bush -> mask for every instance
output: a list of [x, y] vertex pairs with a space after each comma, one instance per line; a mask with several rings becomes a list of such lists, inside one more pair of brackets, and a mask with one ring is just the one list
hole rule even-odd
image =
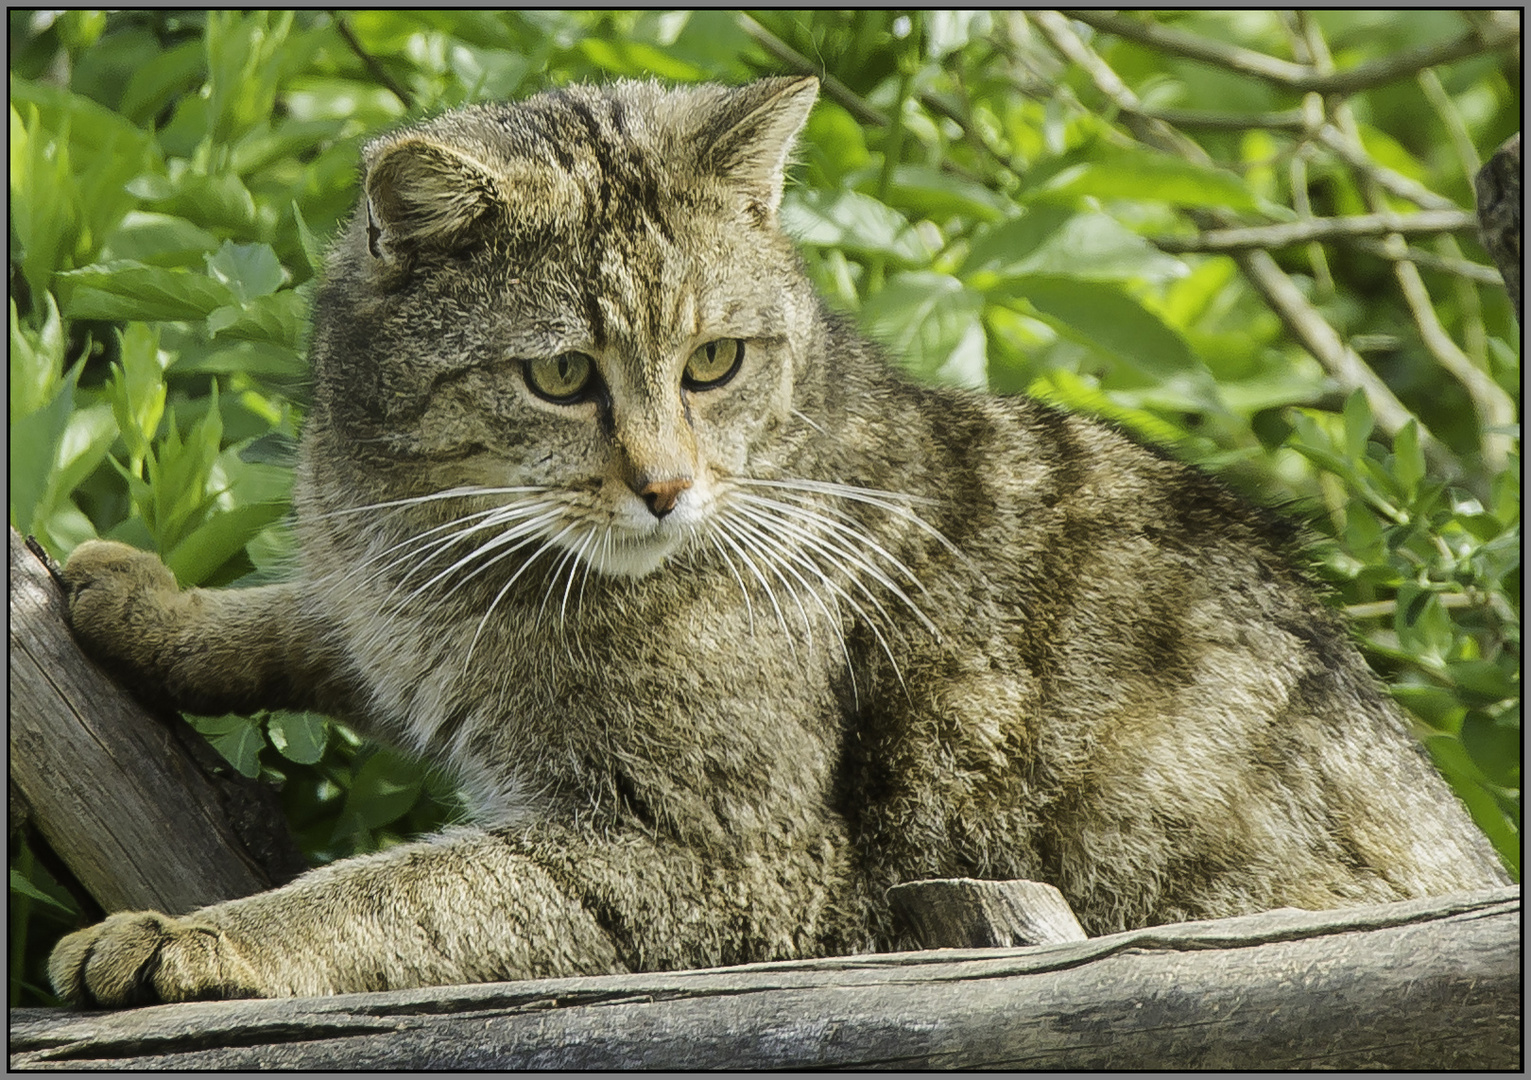
[[[11, 523], [62, 558], [83, 539], [103, 535], [159, 552], [184, 584], [247, 586], [278, 577], [294, 555], [287, 515], [293, 451], [306, 406], [304, 324], [323, 244], [352, 205], [360, 142], [406, 117], [573, 81], [621, 76], [740, 81], [765, 73], [828, 72], [781, 215], [831, 304], [851, 312], [919, 377], [1036, 396], [1111, 420], [1310, 522], [1315, 566], [1354, 621], [1359, 642], [1450, 782], [1519, 876], [1519, 332], [1468, 216], [1477, 162], [1519, 124], [1518, 29], [1489, 13], [1178, 13], [1154, 22], [1085, 12], [1088, 26], [1047, 13], [901, 12], [245, 12], [11, 12]], [[316, 862], [377, 848], [450, 820], [458, 804], [439, 777], [319, 716], [189, 717], [240, 772], [279, 781], [296, 834]], [[25, 847], [12, 858], [12, 1003], [50, 1001], [38, 965], [73, 914], [69, 899]], [[1389, 235], [1368, 216], [1392, 214]]]

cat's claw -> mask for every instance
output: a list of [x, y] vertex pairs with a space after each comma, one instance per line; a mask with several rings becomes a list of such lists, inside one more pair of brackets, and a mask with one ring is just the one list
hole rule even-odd
[[260, 996], [255, 973], [221, 930], [190, 918], [174, 918], [155, 912], [130, 912], [114, 914], [99, 924], [66, 936], [53, 950], [48, 969], [55, 990], [66, 1003], [88, 1007], [125, 1007], [167, 1002]]

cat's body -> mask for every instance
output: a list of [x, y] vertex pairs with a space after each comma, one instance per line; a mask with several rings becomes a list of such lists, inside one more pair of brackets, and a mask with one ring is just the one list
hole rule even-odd
[[324, 710], [443, 764], [463, 782], [480, 826], [324, 868], [278, 890], [176, 919], [128, 913], [64, 941], [52, 966], [61, 993], [106, 1004], [192, 996], [311, 993], [823, 955], [901, 945], [883, 894], [890, 884], [925, 877], [1033, 878], [1057, 885], [1090, 933], [1286, 906], [1345, 906], [1500, 883], [1504, 872], [1291, 561], [1290, 529], [1196, 473], [1095, 424], [1036, 405], [910, 384], [817, 303], [774, 219], [786, 153], [813, 97], [811, 81], [774, 80], [741, 89], [575, 88], [521, 104], [450, 115], [370, 146], [364, 206], [338, 242], [315, 310], [315, 393], [297, 502], [305, 567], [292, 585], [179, 594], [157, 561], [114, 545], [85, 546], [67, 567], [76, 629], [97, 652], [194, 712], [293, 706]]

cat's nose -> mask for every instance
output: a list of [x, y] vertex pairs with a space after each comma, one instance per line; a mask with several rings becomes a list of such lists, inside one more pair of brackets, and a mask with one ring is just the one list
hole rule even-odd
[[637, 492], [646, 502], [656, 518], [663, 518], [673, 510], [681, 493], [692, 486], [692, 480], [687, 476], [661, 481], [649, 481], [636, 488]]

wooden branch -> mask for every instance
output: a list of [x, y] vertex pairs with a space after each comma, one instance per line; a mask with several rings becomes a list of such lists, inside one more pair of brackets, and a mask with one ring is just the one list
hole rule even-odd
[[63, 594], [45, 566], [10, 529], [10, 781], [26, 806], [29, 822], [106, 912], [151, 908], [174, 914], [267, 889], [304, 869], [302, 856], [289, 836], [273, 791], [238, 775], [180, 718], [154, 716], [126, 693], [82, 653], [67, 628]]
[[1515, 310], [1517, 321], [1523, 325], [1522, 238], [1522, 178], [1521, 135], [1517, 133], [1504, 143], [1478, 173], [1475, 183], [1478, 206], [1477, 211], [1485, 247], [1494, 259]]
[[185, 1003], [110, 1014], [24, 1008], [10, 1012], [11, 1069], [685, 1069], [868, 1068], [1271, 1069], [1275, 1068], [1520, 1069], [1521, 1059], [1520, 897], [1513, 887], [1336, 912], [1279, 911], [1231, 919], [1163, 926], [1079, 942], [1019, 949], [945, 950], [752, 965], [698, 971], [546, 980], [302, 999]]
[[1051, 884], [1027, 880], [990, 881], [964, 878], [914, 881], [892, 887], [887, 894], [894, 913], [905, 920], [923, 949], [1026, 946], [1086, 940], [1086, 936], [1065, 897]]

